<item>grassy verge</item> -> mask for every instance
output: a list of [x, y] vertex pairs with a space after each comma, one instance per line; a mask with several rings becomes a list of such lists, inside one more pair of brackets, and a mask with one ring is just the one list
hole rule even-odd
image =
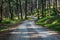
[[53, 16], [55, 17], [49, 16], [51, 17], [47, 16], [49, 17], [45, 17], [38, 20], [36, 22], [37, 25], [41, 25], [47, 28], [60, 32], [60, 16]]
[[6, 18], [2, 20], [2, 23], [0, 23], [0, 32], [2, 30], [11, 28], [16, 26], [22, 22], [20, 21], [24, 21], [26, 19], [20, 20], [22, 19], [16, 19], [10, 20], [12, 19], [6, 19]]

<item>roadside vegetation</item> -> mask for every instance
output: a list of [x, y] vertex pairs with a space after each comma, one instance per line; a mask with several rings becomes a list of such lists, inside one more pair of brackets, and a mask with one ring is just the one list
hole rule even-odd
[[42, 25], [42, 26], [53, 30], [58, 31], [60, 32], [60, 15], [58, 16], [49, 16], [42, 18], [41, 18], [37, 21], [36, 22], [37, 25]]
[[[51, 29], [51, 30], [54, 30], [60, 32], [60, 5], [59, 5], [59, 2], [58, 2], [59, 0], [53, 0], [53, 2], [51, 2], [51, 0], [49, 0], [49, 3], [47, 4], [48, 6], [46, 6], [46, 4], [43, 3], [44, 1], [42, 1], [43, 4], [42, 4], [42, 9], [40, 9], [41, 11], [40, 12], [39, 15], [40, 15], [38, 19], [36, 22], [37, 25], [40, 25], [44, 27]], [[57, 3], [58, 3], [58, 4]], [[53, 4], [53, 5], [52, 5]], [[45, 5], [45, 6], [44, 6]]]

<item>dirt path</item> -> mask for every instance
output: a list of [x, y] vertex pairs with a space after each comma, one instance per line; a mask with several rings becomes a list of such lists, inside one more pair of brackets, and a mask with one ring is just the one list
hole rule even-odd
[[0, 40], [60, 40], [60, 35], [58, 35], [58, 33], [53, 31], [49, 31], [44, 28], [40, 26], [35, 25], [34, 20], [27, 20], [25, 21], [14, 30], [8, 33], [4, 36], [0, 37]]

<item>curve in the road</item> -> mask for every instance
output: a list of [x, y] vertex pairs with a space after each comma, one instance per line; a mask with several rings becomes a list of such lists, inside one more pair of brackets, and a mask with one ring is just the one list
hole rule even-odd
[[60, 40], [60, 35], [58, 35], [58, 33], [53, 31], [49, 31], [44, 28], [41, 26], [39, 26], [35, 25], [34, 21], [33, 20], [29, 20], [25, 21], [14, 30], [8, 34], [5, 34], [9, 36], [5, 36], [5, 38], [3, 39], [8, 40]]

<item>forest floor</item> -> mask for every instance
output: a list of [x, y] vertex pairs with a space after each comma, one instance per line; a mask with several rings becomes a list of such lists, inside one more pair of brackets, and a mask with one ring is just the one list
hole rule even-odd
[[0, 36], [0, 40], [60, 40], [60, 34], [58, 34], [58, 33], [54, 31], [48, 30], [45, 28], [44, 28], [41, 26], [36, 25], [34, 19], [30, 20], [27, 20], [23, 22], [21, 22], [23, 23], [19, 25], [13, 30], [5, 32], [3, 33], [3, 31], [0, 35], [2, 34], [5, 34], [2, 36]]

